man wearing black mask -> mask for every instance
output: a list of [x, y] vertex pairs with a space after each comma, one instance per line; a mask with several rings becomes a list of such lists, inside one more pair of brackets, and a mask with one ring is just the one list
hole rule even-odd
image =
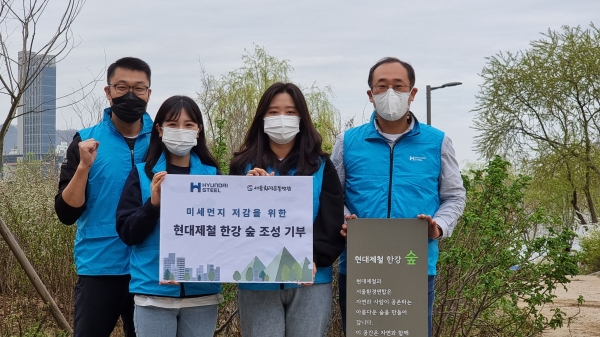
[[137, 58], [125, 57], [110, 65], [107, 72], [108, 85], [103, 89], [112, 107], [105, 109], [103, 120], [96, 125], [81, 130], [74, 136], [61, 167], [58, 193], [55, 198], [55, 210], [60, 221], [67, 225], [78, 223], [74, 247], [74, 257], [78, 278], [75, 290], [74, 337], [109, 337], [119, 317], [123, 320], [125, 337], [135, 336], [133, 321], [134, 298], [129, 292], [129, 282], [130, 278], [129, 263], [130, 248], [121, 241], [116, 231], [115, 214], [118, 201], [125, 181], [132, 167], [143, 160], [147, 151], [152, 125], [152, 121], [146, 110], [151, 91], [150, 86], [151, 70], [147, 63]]

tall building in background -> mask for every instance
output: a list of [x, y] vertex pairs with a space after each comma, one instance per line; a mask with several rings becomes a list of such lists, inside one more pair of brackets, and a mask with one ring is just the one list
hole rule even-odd
[[18, 109], [18, 138], [17, 142], [18, 154], [23, 155], [32, 154], [37, 159], [41, 159], [49, 153], [54, 151], [56, 144], [56, 65], [54, 55], [36, 55], [31, 58], [29, 69], [23, 69], [23, 59], [25, 55], [22, 51], [18, 53], [19, 62], [19, 73], [20, 77], [26, 71], [33, 71], [41, 64], [46, 64], [40, 74], [24, 93], [21, 100], [21, 105]]

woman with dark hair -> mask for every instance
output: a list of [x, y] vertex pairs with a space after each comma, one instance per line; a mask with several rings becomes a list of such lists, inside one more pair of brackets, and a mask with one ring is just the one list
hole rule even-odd
[[239, 151], [235, 153], [230, 165], [230, 174], [239, 175], [271, 176], [275, 175], [300, 176], [313, 176], [313, 268], [314, 282], [309, 284], [281, 283], [239, 284], [238, 304], [243, 337], [324, 336], [327, 331], [331, 313], [332, 287], [332, 265], [344, 248], [346, 242], [340, 234], [340, 225], [343, 221], [343, 193], [335, 168], [321, 147], [322, 139], [312, 123], [304, 96], [296, 85], [289, 83], [275, 83], [267, 89], [261, 98], [257, 108], [256, 114]]
[[130, 292], [134, 294], [135, 306], [134, 318], [135, 330], [138, 337], [155, 336], [187, 337], [192, 336], [213, 336], [217, 317], [217, 306], [222, 300], [220, 283], [203, 283], [159, 284], [159, 260], [160, 186], [167, 174], [185, 174], [208, 175], [220, 174], [217, 169], [217, 163], [207, 148], [202, 117], [199, 107], [191, 98], [184, 96], [174, 96], [167, 99], [158, 110], [151, 134], [150, 143], [145, 163], [134, 166], [126, 181], [117, 209], [117, 232], [124, 243], [132, 247], [130, 262], [131, 279], [130, 284]]

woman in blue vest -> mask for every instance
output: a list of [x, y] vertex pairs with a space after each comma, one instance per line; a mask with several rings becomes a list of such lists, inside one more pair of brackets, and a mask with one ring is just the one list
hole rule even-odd
[[322, 336], [326, 334], [330, 319], [332, 295], [332, 264], [344, 249], [345, 241], [340, 234], [340, 225], [343, 221], [343, 193], [335, 168], [322, 148], [322, 138], [312, 123], [304, 96], [296, 85], [289, 83], [275, 83], [266, 90], [259, 102], [255, 116], [239, 152], [235, 153], [230, 165], [230, 175], [256, 175], [261, 176], [284, 175], [314, 176], [313, 189], [313, 265], [314, 283], [306, 284], [284, 283], [239, 284], [238, 303], [242, 333], [243, 337], [291, 337]]
[[159, 284], [159, 242], [160, 210], [160, 185], [167, 174], [189, 174], [212, 175], [218, 174], [217, 163], [207, 148], [202, 116], [199, 107], [191, 98], [184, 96], [174, 96], [169, 98], [162, 104], [157, 113], [145, 163], [134, 166], [125, 184], [117, 209], [117, 232], [124, 243], [132, 247], [130, 262], [131, 279], [130, 284], [130, 292], [134, 294], [135, 306], [134, 320], [135, 330], [138, 337], [168, 336], [176, 337], [201, 336], [212, 337], [216, 323], [218, 305], [222, 300], [220, 283], [203, 283]]

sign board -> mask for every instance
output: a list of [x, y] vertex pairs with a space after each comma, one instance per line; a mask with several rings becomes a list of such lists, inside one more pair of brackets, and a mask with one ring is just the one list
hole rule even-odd
[[426, 220], [416, 219], [353, 219], [348, 221], [347, 264], [347, 336], [427, 336], [428, 332], [428, 228]]
[[312, 281], [313, 239], [313, 177], [270, 176], [266, 177], [233, 176], [167, 175], [161, 186], [161, 199], [159, 281], [170, 280], [181, 282], [267, 282], [272, 283]]

